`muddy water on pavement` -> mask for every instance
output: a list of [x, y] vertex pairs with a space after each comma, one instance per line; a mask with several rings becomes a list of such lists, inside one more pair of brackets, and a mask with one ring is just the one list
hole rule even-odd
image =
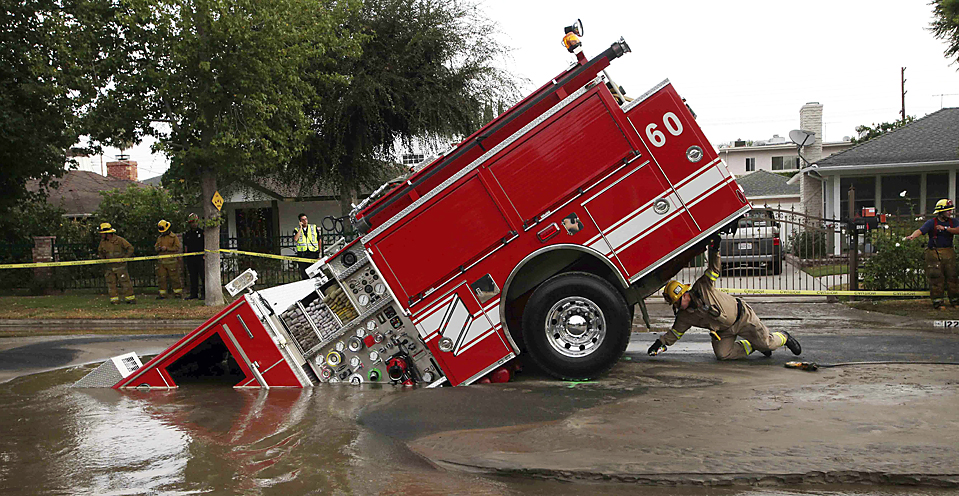
[[[932, 490], [814, 487], [804, 490], [741, 488], [662, 488], [616, 484], [576, 484], [516, 478], [497, 478], [439, 470], [410, 452], [398, 438], [410, 437], [409, 427], [399, 436], [390, 436], [389, 406], [409, 402], [409, 395], [420, 395], [425, 402], [437, 391], [378, 388], [331, 387], [300, 390], [245, 391], [219, 386], [195, 386], [167, 392], [118, 392], [107, 389], [74, 389], [69, 386], [93, 367], [89, 366], [22, 377], [0, 387], [0, 495], [62, 494], [168, 494], [201, 493], [230, 494], [393, 494], [416, 495], [473, 494], [527, 494], [542, 495], [575, 494], [724, 495], [747, 494], [787, 495], [804, 494], [840, 495], [861, 494], [945, 494]], [[562, 415], [562, 408], [545, 408], [545, 415]], [[481, 395], [488, 402], [495, 386], [487, 386]]]

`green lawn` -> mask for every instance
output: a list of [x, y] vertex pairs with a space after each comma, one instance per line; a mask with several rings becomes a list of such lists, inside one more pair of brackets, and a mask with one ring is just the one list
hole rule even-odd
[[826, 265], [807, 267], [802, 268], [802, 271], [814, 277], [846, 274], [849, 270], [849, 266], [845, 264], [834, 264], [830, 265]]
[[62, 294], [42, 296], [0, 296], [0, 319], [141, 319], [148, 320], [167, 319], [206, 320], [221, 310], [223, 306], [204, 306], [202, 301], [194, 300], [186, 301], [178, 299], [157, 300], [155, 294], [149, 295], [137, 294], [137, 303], [132, 305], [128, 304], [111, 305], [107, 295], [87, 292], [67, 292]]
[[959, 307], [946, 306], [943, 310], [934, 310], [928, 298], [917, 298], [919, 299], [896, 300], [877, 299], [869, 300], [861, 300], [853, 302], [845, 302], [848, 306], [862, 310], [872, 311], [914, 318], [918, 320], [959, 320]]

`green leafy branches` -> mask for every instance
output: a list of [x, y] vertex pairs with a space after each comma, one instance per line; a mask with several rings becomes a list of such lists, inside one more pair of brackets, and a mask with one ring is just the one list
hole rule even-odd
[[933, 6], [933, 12], [934, 18], [929, 28], [933, 33], [936, 38], [946, 42], [947, 47], [944, 53], [945, 57], [954, 61], [959, 61], [959, 0], [934, 0], [929, 4]]

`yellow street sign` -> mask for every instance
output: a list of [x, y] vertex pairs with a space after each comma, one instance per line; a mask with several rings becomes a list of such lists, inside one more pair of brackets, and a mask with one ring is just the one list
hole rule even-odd
[[212, 201], [213, 205], [217, 208], [218, 211], [220, 211], [223, 205], [224, 201], [223, 197], [220, 195], [218, 191], [216, 191], [213, 196]]

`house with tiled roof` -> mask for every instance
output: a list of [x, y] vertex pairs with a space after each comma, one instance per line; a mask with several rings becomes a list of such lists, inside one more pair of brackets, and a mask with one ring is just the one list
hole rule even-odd
[[799, 184], [788, 184], [789, 177], [764, 170], [759, 170], [735, 178], [742, 188], [747, 199], [756, 207], [765, 206], [785, 210], [801, 210], [800, 189]]
[[[64, 216], [72, 218], [90, 218], [98, 208], [102, 199], [101, 192], [117, 189], [124, 189], [131, 186], [140, 184], [137, 180], [137, 162], [127, 160], [120, 160], [107, 163], [109, 173], [105, 176], [88, 170], [72, 170], [65, 172], [63, 176], [57, 180], [59, 187], [47, 189], [47, 202], [56, 207], [62, 208], [65, 212]], [[36, 192], [39, 188], [39, 182], [34, 180], [27, 183], [27, 189], [32, 192]]]
[[945, 198], [955, 199], [957, 191], [957, 170], [959, 166], [959, 108], [944, 108], [893, 131], [817, 161], [813, 166], [803, 171], [810, 176], [817, 176], [823, 183], [825, 214], [827, 218], [848, 218], [849, 208], [848, 193], [851, 186], [855, 189], [854, 211], [858, 213], [864, 207], [875, 207], [878, 212], [903, 216], [929, 215], [938, 199]]

